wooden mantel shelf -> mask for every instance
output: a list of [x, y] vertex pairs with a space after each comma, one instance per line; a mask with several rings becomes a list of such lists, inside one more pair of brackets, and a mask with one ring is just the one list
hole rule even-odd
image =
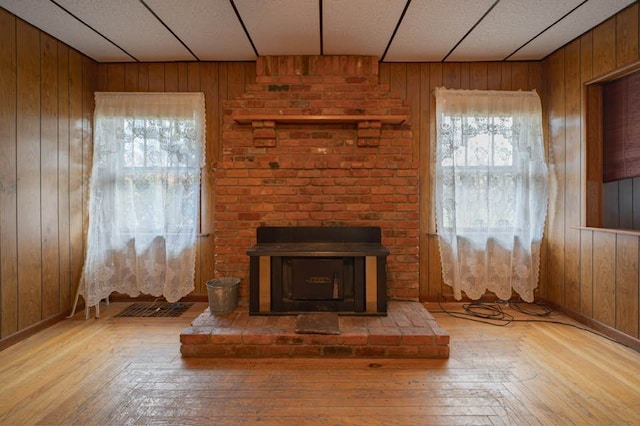
[[245, 115], [234, 115], [233, 119], [238, 123], [243, 124], [248, 124], [257, 121], [273, 121], [279, 123], [302, 123], [311, 124], [315, 123], [319, 124], [328, 123], [354, 123], [366, 121], [378, 121], [385, 124], [401, 124], [408, 120], [407, 115], [289, 115], [267, 114], [247, 114]]

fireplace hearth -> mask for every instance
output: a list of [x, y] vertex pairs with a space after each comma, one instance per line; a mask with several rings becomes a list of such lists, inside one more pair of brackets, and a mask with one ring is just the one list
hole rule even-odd
[[257, 243], [246, 252], [250, 257], [249, 311], [251, 315], [290, 314], [309, 312], [333, 312], [356, 315], [386, 315], [386, 256], [390, 253], [381, 243], [381, 231], [379, 227], [258, 227], [257, 232]]

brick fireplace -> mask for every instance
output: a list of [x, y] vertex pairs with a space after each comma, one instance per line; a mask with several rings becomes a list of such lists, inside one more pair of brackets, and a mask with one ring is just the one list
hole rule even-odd
[[418, 159], [413, 157], [409, 107], [403, 100], [391, 94], [388, 86], [379, 84], [377, 57], [356, 56], [282, 56], [257, 58], [257, 82], [247, 85], [244, 95], [225, 103], [222, 150], [215, 172], [215, 196], [216, 276], [230, 275], [242, 278], [240, 293], [245, 297], [248, 293], [249, 258], [245, 253], [256, 241], [256, 229], [261, 226], [374, 226], [382, 229], [382, 243], [390, 252], [387, 261], [387, 296], [392, 299], [418, 300], [418, 249], [419, 241]]

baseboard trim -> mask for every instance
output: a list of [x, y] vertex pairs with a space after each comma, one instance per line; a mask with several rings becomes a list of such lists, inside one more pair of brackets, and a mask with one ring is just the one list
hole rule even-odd
[[0, 340], [0, 351], [1, 351], [33, 335], [63, 320], [70, 312], [62, 312], [48, 318], [32, 325], [26, 328], [8, 336]]
[[[621, 331], [585, 315], [555, 303], [542, 298], [536, 298], [535, 302], [546, 304], [551, 308], [613, 340], [640, 353], [640, 340]], [[421, 302], [442, 302], [471, 303], [475, 301], [464, 295], [461, 300], [456, 300], [451, 293], [437, 296], [428, 296], [421, 299]], [[485, 302], [491, 303], [500, 300], [492, 293], [486, 293], [481, 299], [474, 302]]]
[[[67, 318], [71, 314], [71, 309], [66, 311], [59, 313], [8, 336], [4, 338], [0, 339], [0, 351], [1, 351], [49, 327]], [[143, 295], [134, 298], [126, 295], [112, 294], [109, 299], [112, 302], [139, 302], [154, 301], [159, 299], [158, 297]], [[195, 295], [188, 295], [180, 299], [181, 302], [208, 302], [208, 295], [193, 294]], [[84, 302], [80, 300], [76, 309], [76, 314], [79, 312], [84, 312]], [[165, 300], [162, 297], [160, 299]]]
[[567, 316], [592, 329], [613, 340], [638, 352], [640, 352], [640, 340], [608, 325], [598, 321], [581, 313], [577, 312], [553, 302], [543, 299], [540, 299], [536, 301], [538, 302], [546, 304], [555, 310], [562, 313]]

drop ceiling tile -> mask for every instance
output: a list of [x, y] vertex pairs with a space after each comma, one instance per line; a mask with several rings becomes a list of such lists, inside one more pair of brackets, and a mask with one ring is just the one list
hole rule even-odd
[[337, 54], [347, 54], [370, 55], [380, 58], [384, 52], [405, 6], [407, 0], [323, 0], [323, 46], [324, 54], [332, 55]]
[[176, 7], [176, 0], [145, 0], [146, 3], [160, 18], [191, 50], [201, 60], [255, 60], [256, 56], [246, 35], [229, 1], [225, 0], [189, 0], [188, 7]]
[[[168, 0], [0, 0], [0, 6], [95, 60], [101, 62], [126, 62], [135, 60], [127, 52], [141, 61], [189, 61], [197, 59], [188, 52], [190, 48], [200, 60], [254, 60], [255, 53], [233, 9], [235, 3], [260, 55], [319, 54], [322, 42], [324, 54], [339, 54], [382, 55], [406, 4], [410, 4], [385, 57], [386, 62], [424, 62], [441, 61], [460, 42], [447, 61], [500, 60], [518, 49], [508, 60], [538, 60], [635, 2], [631, 0], [571, 0], [490, 0], [341, 0]], [[469, 35], [467, 39], [460, 41], [495, 3], [495, 8]], [[576, 4], [580, 4], [574, 12], [553, 25], [560, 16]], [[320, 4], [323, 10], [324, 29], [320, 28]], [[536, 37], [541, 31], [551, 25], [549, 29]]]
[[252, 39], [259, 55], [318, 55], [320, 51], [319, 0], [235, 0], [235, 4]]
[[138, 60], [143, 61], [196, 60], [188, 51], [141, 2], [128, 0], [91, 1], [81, 0], [55, 0], [63, 7], [126, 51]]
[[447, 59], [447, 61], [501, 61], [546, 28], [550, 22], [554, 22], [580, 4], [582, 0], [512, 0], [499, 2], [491, 11], [471, 32], [460, 44]]
[[17, 16], [89, 57], [99, 62], [130, 62], [134, 60], [130, 56], [88, 27], [51, 2], [44, 2], [40, 0], [0, 0], [0, 6]]
[[441, 61], [456, 44], [493, 4], [494, 0], [456, 1], [446, 0], [415, 0], [411, 3], [385, 58], [386, 62], [394, 62]]
[[591, 0], [581, 6], [568, 16], [558, 23], [523, 47], [508, 59], [511, 60], [535, 60], [543, 58], [559, 48], [612, 16], [616, 13], [634, 2], [634, 0], [613, 0], [601, 1]]

